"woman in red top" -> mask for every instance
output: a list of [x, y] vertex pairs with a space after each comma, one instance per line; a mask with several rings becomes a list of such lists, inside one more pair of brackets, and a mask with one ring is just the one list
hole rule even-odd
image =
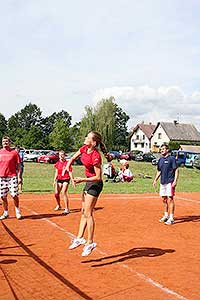
[[65, 158], [65, 153], [64, 151], [60, 151], [59, 154], [59, 160], [54, 166], [56, 170], [55, 171], [54, 181], [55, 193], [55, 197], [57, 204], [57, 205], [54, 210], [57, 211], [57, 210], [61, 210], [60, 198], [60, 194], [62, 191], [63, 200], [64, 198], [65, 208], [63, 214], [65, 215], [69, 214], [70, 210], [69, 209], [69, 201], [67, 193], [70, 180], [71, 179], [74, 186], [74, 184], [72, 171], [72, 167], [70, 165], [69, 172], [65, 172], [64, 175], [62, 173], [66, 166], [68, 161]]
[[[81, 219], [80, 221], [78, 234], [69, 247], [69, 249], [73, 249], [83, 244], [85, 244], [83, 249], [82, 256], [88, 256], [96, 246], [96, 244], [93, 240], [95, 223], [94, 225], [93, 211], [98, 198], [102, 190], [103, 186], [102, 175], [102, 171], [101, 164], [102, 162], [100, 153], [97, 148], [99, 146], [104, 155], [108, 161], [112, 159], [102, 142], [102, 138], [100, 134], [96, 132], [90, 132], [86, 137], [84, 142], [84, 146], [81, 147], [67, 163], [66, 169], [68, 172], [72, 164], [80, 155], [82, 163], [85, 167], [85, 178], [79, 177], [74, 179], [75, 184], [86, 182], [86, 184], [83, 190], [83, 206]], [[87, 243], [83, 236], [87, 226], [88, 236]]]

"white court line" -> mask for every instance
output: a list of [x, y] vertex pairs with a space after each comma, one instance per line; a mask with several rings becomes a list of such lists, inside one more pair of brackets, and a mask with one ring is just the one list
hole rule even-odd
[[199, 204], [200, 204], [200, 201], [193, 200], [182, 197], [178, 197], [180, 196], [174, 198], [185, 201], [194, 203]]
[[[150, 284], [155, 287], [159, 289], [163, 292], [167, 294], [175, 296], [177, 299], [184, 300], [188, 300], [188, 299], [172, 290], [164, 286], [158, 282], [154, 280], [142, 273], [140, 273], [136, 271], [127, 265], [123, 263], [116, 263], [120, 266], [128, 270], [136, 275], [145, 282]], [[74, 235], [60, 226], [46, 218], [42, 218], [40, 219], [45, 221], [54, 227], [64, 232], [71, 238], [75, 238], [75, 235]], [[35, 215], [39, 215], [40, 214], [24, 206], [23, 207], [30, 212]], [[107, 256], [108, 256], [108, 254], [98, 249], [95, 250], [102, 255]]]

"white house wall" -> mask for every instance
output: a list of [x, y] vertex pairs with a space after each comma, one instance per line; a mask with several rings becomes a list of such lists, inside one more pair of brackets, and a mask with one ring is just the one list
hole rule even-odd
[[[150, 144], [149, 140], [142, 130], [139, 127], [134, 133], [131, 138], [131, 146], [130, 144], [131, 151], [135, 151], [136, 150], [141, 151], [145, 153], [149, 152], [150, 150]], [[135, 146], [137, 143], [137, 147]], [[142, 145], [143, 143], [144, 145], [144, 146]]]
[[164, 143], [169, 143], [170, 139], [169, 138], [161, 126], [160, 124], [154, 133], [151, 139], [151, 146], [154, 147], [154, 146], [159, 147]]

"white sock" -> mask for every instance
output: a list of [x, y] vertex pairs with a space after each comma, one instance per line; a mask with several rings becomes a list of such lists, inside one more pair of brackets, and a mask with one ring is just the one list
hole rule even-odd
[[173, 220], [174, 218], [174, 214], [170, 214], [170, 219]]
[[16, 207], [15, 208], [16, 213], [20, 213], [20, 209]]
[[164, 216], [166, 217], [170, 216], [168, 214], [168, 212], [164, 212]]
[[4, 210], [4, 213], [3, 214], [7, 216], [8, 214], [8, 210]]

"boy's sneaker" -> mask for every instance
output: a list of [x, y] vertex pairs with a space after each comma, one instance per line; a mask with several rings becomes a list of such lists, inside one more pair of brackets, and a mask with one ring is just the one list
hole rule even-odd
[[86, 243], [86, 241], [83, 237], [81, 238], [76, 238], [74, 239], [69, 247], [69, 249], [72, 249], [70, 250], [77, 248], [77, 247]]
[[163, 222], [167, 225], [171, 225], [174, 224], [174, 220], [169, 218], [166, 222]]
[[159, 222], [164, 223], [168, 221], [169, 217], [165, 216], [163, 216], [159, 221]]
[[54, 211], [57, 211], [62, 209], [61, 206], [57, 205], [54, 209]]
[[66, 215], [70, 213], [70, 210], [68, 209], [64, 209], [63, 213], [61, 214]]
[[16, 212], [16, 217], [18, 220], [22, 219], [22, 216], [20, 212]]
[[92, 250], [98, 245], [94, 242], [90, 244], [84, 246], [82, 254], [83, 257], [88, 256], [90, 253], [91, 255]]
[[9, 214], [4, 212], [0, 217], [0, 220], [7, 219], [9, 216]]

